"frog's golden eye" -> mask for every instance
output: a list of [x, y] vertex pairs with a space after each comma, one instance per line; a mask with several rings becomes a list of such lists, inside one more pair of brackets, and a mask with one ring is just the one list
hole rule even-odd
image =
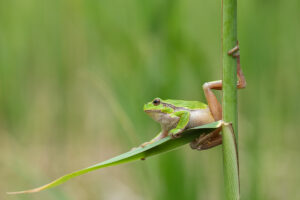
[[158, 99], [154, 99], [153, 102], [153, 104], [156, 106], [160, 104], [160, 99], [156, 98]]

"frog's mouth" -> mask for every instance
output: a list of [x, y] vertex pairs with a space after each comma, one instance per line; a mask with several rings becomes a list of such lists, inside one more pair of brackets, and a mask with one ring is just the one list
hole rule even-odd
[[145, 110], [145, 111], [147, 114], [148, 115], [154, 120], [160, 123], [163, 117], [164, 117], [164, 113], [159, 110]]
[[148, 113], [146, 114], [155, 113], [162, 113], [161, 110], [144, 110], [144, 112]]

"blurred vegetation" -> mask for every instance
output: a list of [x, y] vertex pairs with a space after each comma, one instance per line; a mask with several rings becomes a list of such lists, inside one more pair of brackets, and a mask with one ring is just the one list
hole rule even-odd
[[[41, 185], [66, 173], [85, 167], [126, 151], [153, 137], [159, 130], [159, 126], [142, 112], [142, 105], [155, 97], [194, 100], [203, 100], [202, 83], [221, 78], [221, 1], [173, 0], [158, 1], [118, 0], [75, 0], [71, 1], [5, 0], [0, 2], [0, 177], [0, 199], [59, 199], [63, 200], [90, 199], [165, 199], [224, 199], [221, 147], [201, 152], [193, 151], [187, 146], [178, 150], [147, 160], [101, 170], [75, 179], [59, 187], [33, 195], [5, 196], [4, 192], [26, 189]], [[247, 89], [239, 91], [239, 140], [241, 187], [241, 195], [244, 200], [277, 199], [295, 199], [300, 196], [300, 172], [299, 118], [300, 32], [300, 4], [299, 0], [279, 1], [238, 1], [238, 34], [240, 43], [242, 67], [248, 83]]]

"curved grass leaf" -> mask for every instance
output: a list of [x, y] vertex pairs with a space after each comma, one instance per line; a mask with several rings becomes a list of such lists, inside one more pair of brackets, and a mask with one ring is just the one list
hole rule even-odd
[[120, 164], [140, 159], [144, 159], [151, 156], [169, 151], [186, 144], [189, 143], [202, 134], [208, 133], [218, 128], [222, 125], [222, 121], [217, 121], [219, 122], [215, 122], [201, 126], [195, 127], [187, 130], [182, 133], [182, 137], [174, 139], [170, 136], [164, 138], [154, 143], [148, 145], [144, 147], [139, 147], [135, 149], [102, 162], [80, 170], [67, 174], [47, 184], [40, 187], [29, 190], [14, 192], [9, 192], [6, 194], [12, 194], [33, 193], [37, 192], [57, 186], [75, 177], [98, 169], [111, 166]]

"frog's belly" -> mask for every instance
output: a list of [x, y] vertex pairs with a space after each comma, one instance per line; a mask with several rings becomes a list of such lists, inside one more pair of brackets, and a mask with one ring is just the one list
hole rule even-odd
[[207, 108], [208, 109], [204, 109], [194, 110], [190, 111], [190, 119], [188, 124], [186, 128], [190, 128], [206, 124], [210, 123], [215, 121], [212, 115], [211, 114], [210, 110]]

